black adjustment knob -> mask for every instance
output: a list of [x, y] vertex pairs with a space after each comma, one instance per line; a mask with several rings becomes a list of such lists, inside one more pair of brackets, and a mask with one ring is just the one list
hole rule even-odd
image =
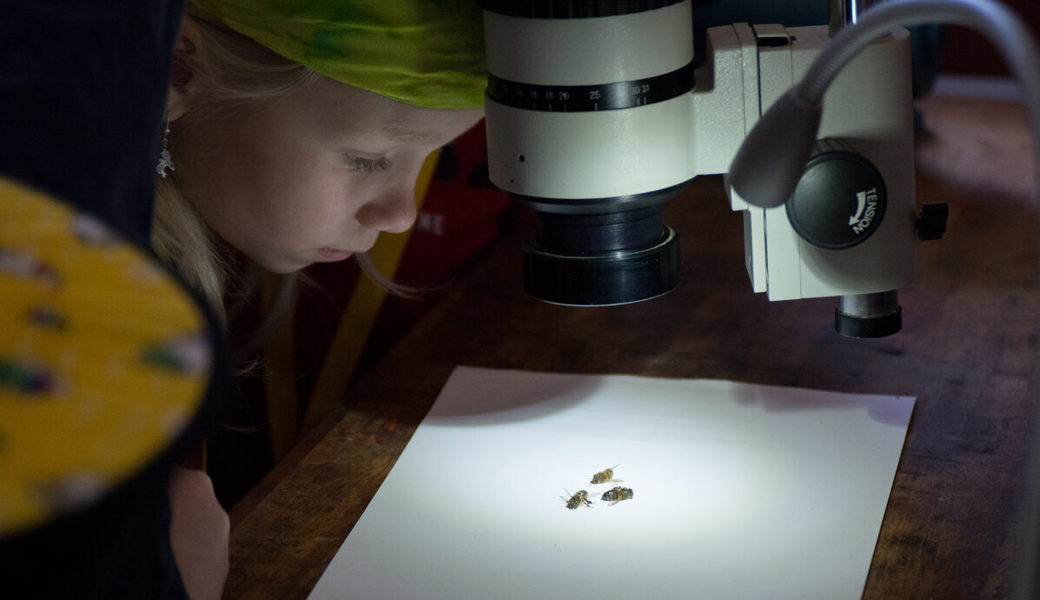
[[867, 159], [836, 140], [824, 139], [817, 142], [803, 174], [786, 206], [790, 223], [796, 232], [809, 243], [825, 249], [845, 249], [863, 242], [878, 229], [883, 218], [887, 202], [885, 183], [878, 169]]
[[947, 203], [928, 203], [923, 205], [920, 215], [916, 221], [917, 236], [919, 240], [924, 241], [936, 240], [941, 239], [946, 231], [946, 225], [949, 213], [949, 209]]

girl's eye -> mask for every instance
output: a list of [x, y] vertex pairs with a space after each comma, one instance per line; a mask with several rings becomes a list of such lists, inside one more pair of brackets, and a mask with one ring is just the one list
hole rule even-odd
[[348, 167], [352, 170], [368, 172], [374, 172], [388, 169], [391, 165], [390, 161], [384, 157], [378, 158], [371, 158], [347, 154], [345, 154], [344, 159]]

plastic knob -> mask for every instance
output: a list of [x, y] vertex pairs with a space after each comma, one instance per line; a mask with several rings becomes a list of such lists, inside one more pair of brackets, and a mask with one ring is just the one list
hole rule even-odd
[[837, 140], [825, 139], [817, 141], [804, 172], [786, 206], [789, 221], [796, 232], [810, 244], [827, 249], [846, 249], [861, 243], [871, 236], [881, 224], [887, 203], [885, 183], [879, 171], [870, 161]]

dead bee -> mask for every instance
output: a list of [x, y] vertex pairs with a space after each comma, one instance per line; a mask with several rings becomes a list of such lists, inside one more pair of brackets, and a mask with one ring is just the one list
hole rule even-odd
[[[567, 509], [576, 509], [583, 504], [588, 507], [592, 507], [592, 503], [588, 499], [588, 492], [584, 490], [580, 490], [574, 494], [568, 499], [563, 497], [560, 498], [565, 500]], [[565, 489], [565, 493], [570, 494]]]
[[601, 500], [609, 502], [611, 507], [621, 501], [633, 498], [634, 494], [632, 489], [617, 486], [603, 493]]
[[622, 480], [613, 478], [613, 469], [617, 467], [617, 464], [615, 466], [596, 473], [592, 477], [590, 484], [599, 484], [611, 482], [621, 482]]

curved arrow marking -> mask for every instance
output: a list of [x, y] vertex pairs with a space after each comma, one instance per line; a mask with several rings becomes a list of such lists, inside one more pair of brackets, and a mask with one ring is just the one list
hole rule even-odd
[[859, 222], [862, 216], [866, 206], [867, 193], [862, 191], [856, 193], [857, 201], [857, 209], [855, 214], [849, 217], [849, 222], [847, 223], [851, 226]]

